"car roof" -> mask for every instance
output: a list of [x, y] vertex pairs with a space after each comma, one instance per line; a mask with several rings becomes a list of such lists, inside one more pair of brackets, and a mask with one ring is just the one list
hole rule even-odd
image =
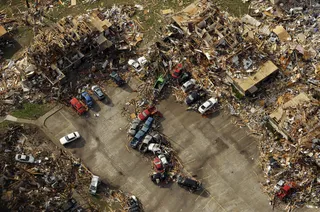
[[91, 99], [90, 95], [86, 92], [83, 92], [81, 95], [87, 100], [91, 100]]
[[214, 104], [215, 104], [219, 101], [215, 98], [213, 97], [208, 100], [210, 101]]
[[66, 136], [71, 137], [76, 137], [76, 136], [75, 132], [69, 134]]
[[74, 97], [74, 99], [73, 97], [70, 101], [71, 104], [76, 105], [78, 103], [80, 103], [78, 99]]
[[205, 101], [207, 102], [203, 103], [202, 107], [203, 105], [203, 107], [207, 107], [211, 105], [213, 103], [210, 101]]

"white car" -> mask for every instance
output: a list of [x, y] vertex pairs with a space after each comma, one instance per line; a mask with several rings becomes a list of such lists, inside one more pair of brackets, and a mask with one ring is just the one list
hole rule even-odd
[[141, 57], [137, 59], [139, 63], [142, 67], [146, 65], [148, 62], [144, 56]]
[[165, 156], [166, 155], [161, 154], [159, 155], [158, 156], [158, 157], [161, 161], [163, 165], [163, 166], [167, 166], [168, 164], [168, 162]]
[[148, 63], [147, 59], [143, 56], [137, 59], [138, 60], [130, 59], [129, 58], [128, 64], [133, 67], [136, 71], [138, 73], [140, 73], [143, 69], [144, 66]]
[[89, 192], [93, 195], [94, 195], [96, 194], [99, 182], [99, 176], [93, 175], [92, 178], [91, 183], [89, 188]]
[[194, 87], [196, 83], [196, 80], [194, 79], [190, 79], [190, 80], [184, 83], [181, 87], [181, 89], [184, 90], [182, 91], [186, 93]]
[[134, 119], [131, 123], [130, 128], [128, 130], [128, 134], [132, 136], [133, 136], [135, 135], [137, 131], [137, 127], [139, 126], [140, 122], [140, 120], [138, 119]]
[[159, 144], [151, 143], [150, 145], [149, 143], [148, 150], [154, 153], [155, 154], [160, 153], [161, 152], [160, 145]]
[[131, 59], [129, 59], [128, 64], [134, 68], [137, 73], [140, 73], [142, 71], [142, 67], [138, 61]]
[[213, 98], [211, 98], [201, 105], [198, 109], [198, 111], [202, 114], [203, 114], [209, 110], [215, 105], [219, 102], [218, 101], [217, 98], [211, 97]]
[[32, 155], [16, 154], [15, 159], [15, 160], [19, 162], [30, 163], [34, 163], [35, 160], [33, 156]]
[[73, 141], [78, 140], [76, 139], [80, 138], [80, 134], [78, 132], [75, 132], [71, 133], [61, 138], [60, 141], [61, 144], [64, 145]]

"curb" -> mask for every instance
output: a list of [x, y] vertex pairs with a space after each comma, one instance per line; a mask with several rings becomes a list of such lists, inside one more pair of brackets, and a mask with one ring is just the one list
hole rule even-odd
[[[55, 111], [51, 112], [53, 111], [50, 111], [46, 114], [39, 118], [38, 117], [37, 122], [40, 122], [43, 117], [45, 117], [43, 121], [41, 122], [39, 126], [42, 127], [42, 126], [46, 127], [45, 122], [46, 124], [46, 120], [59, 111], [63, 108], [63, 105], [60, 105], [59, 108], [55, 109]], [[51, 114], [47, 115], [49, 113]], [[56, 107], [58, 107], [57, 105]]]

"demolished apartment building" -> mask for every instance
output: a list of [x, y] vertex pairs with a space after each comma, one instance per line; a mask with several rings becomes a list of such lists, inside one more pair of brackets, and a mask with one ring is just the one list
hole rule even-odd
[[96, 13], [93, 13], [89, 16], [66, 17], [62, 19], [50, 29], [46, 29], [36, 36], [34, 43], [29, 49], [28, 53], [30, 58], [30, 62], [37, 65], [37, 67], [41, 69], [41, 72], [48, 81], [53, 85], [65, 78], [63, 73], [80, 65], [85, 56], [92, 52], [92, 50], [104, 50], [113, 44], [104, 36], [104, 32], [112, 25], [108, 20], [101, 20]]
[[320, 134], [320, 121], [319, 116], [320, 111], [319, 108], [320, 102], [310, 97], [305, 93], [301, 93], [285, 103], [281, 106], [275, 111], [269, 115], [269, 122], [274, 129], [279, 133], [286, 139], [296, 142], [309, 141]]
[[[210, 62], [215, 64], [217, 68], [221, 68], [222, 70], [226, 70], [226, 80], [230, 83], [244, 96], [250, 95], [256, 92], [261, 84], [272, 76], [276, 75], [278, 68], [269, 58], [270, 57], [256, 46], [260, 43], [250, 33], [249, 29], [241, 31], [241, 24], [238, 20], [231, 17], [225, 16], [215, 7], [209, 3], [196, 2], [188, 6], [177, 15], [172, 17], [174, 21], [188, 36], [188, 37], [195, 45], [194, 47], [196, 51], [200, 51]], [[248, 16], [245, 21], [258, 26], [262, 23], [252, 20]]]

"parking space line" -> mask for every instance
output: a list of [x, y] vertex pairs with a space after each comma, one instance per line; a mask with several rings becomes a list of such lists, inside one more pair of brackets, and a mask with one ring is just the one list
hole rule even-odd
[[223, 129], [229, 125], [232, 124], [229, 120], [229, 122], [217, 130], [219, 131]]
[[238, 142], [242, 140], [246, 137], [248, 136], [246, 135], [245, 135], [236, 141], [238, 141]]
[[209, 175], [199, 180], [203, 181], [203, 180], [208, 178], [212, 176], [213, 175]]
[[193, 159], [187, 162], [182, 163], [185, 165], [186, 165], [195, 161], [197, 160], [195, 159]]
[[203, 211], [205, 209], [212, 200], [214, 200], [217, 205], [224, 211], [226, 211], [226, 209], [217, 201], [213, 195], [212, 194], [210, 199], [202, 209]]
[[248, 147], [252, 145], [252, 143], [253, 143], [257, 142], [254, 140], [253, 141], [243, 148], [243, 149], [247, 149]]
[[[205, 190], [203, 190], [198, 196], [195, 200], [195, 202], [199, 199], [204, 192], [207, 192], [209, 195], [210, 198], [211, 194]], [[198, 207], [199, 207], [199, 206], [198, 205]]]

